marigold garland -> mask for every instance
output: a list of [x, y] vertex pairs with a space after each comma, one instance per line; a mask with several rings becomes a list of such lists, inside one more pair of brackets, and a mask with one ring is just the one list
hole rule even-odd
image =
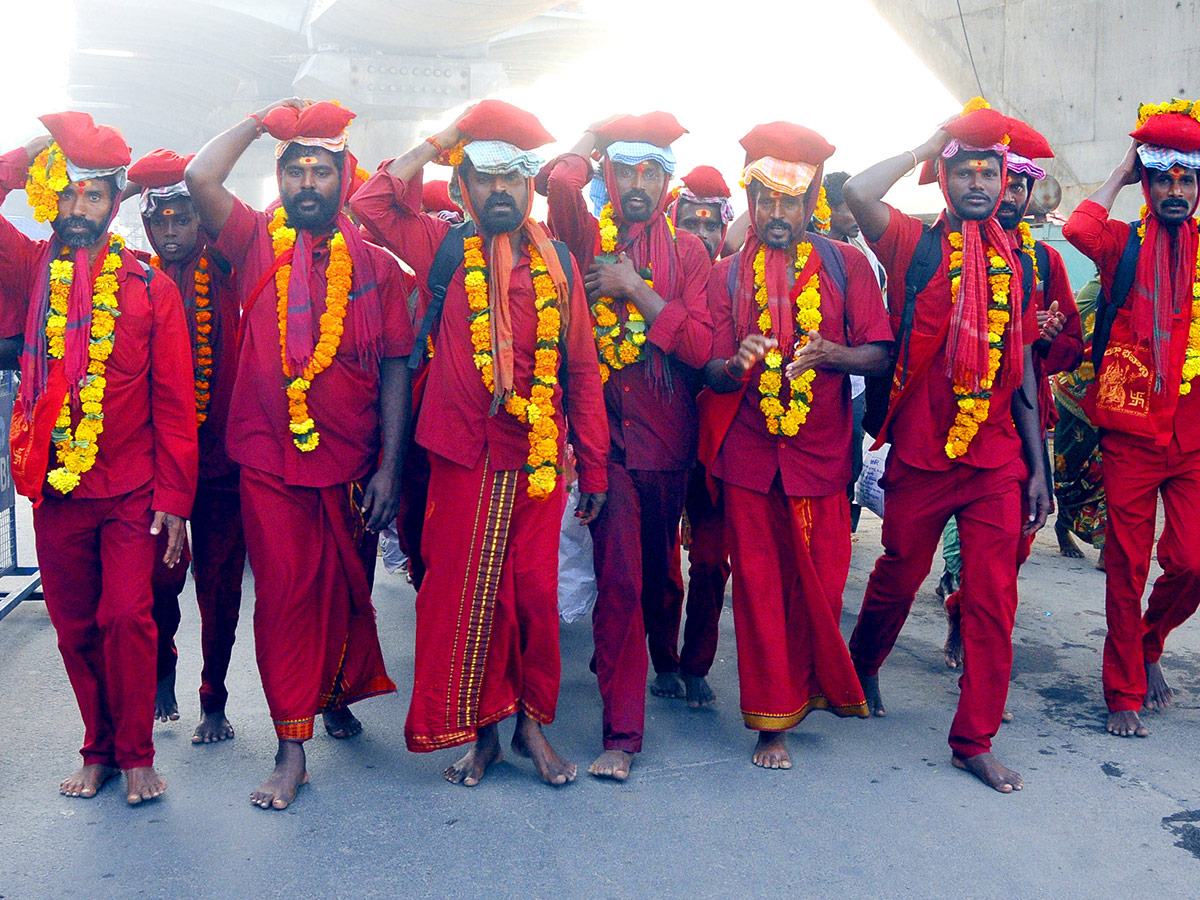
[[[344, 236], [335, 230], [330, 240], [330, 256], [326, 271], [326, 308], [319, 320], [319, 336], [308, 363], [299, 375], [293, 374], [288, 363], [286, 347], [287, 331], [288, 290], [291, 266], [282, 264], [276, 272], [275, 278], [282, 370], [285, 378], [289, 413], [289, 426], [295, 446], [303, 452], [309, 452], [319, 445], [319, 435], [307, 406], [307, 393], [314, 379], [330, 365], [337, 353], [342, 338], [352, 282], [353, 266]], [[276, 257], [293, 248], [296, 240], [296, 230], [287, 225], [286, 210], [279, 208], [268, 225]]]
[[[523, 470], [528, 476], [527, 495], [535, 500], [545, 500], [553, 493], [560, 470], [558, 463], [558, 427], [554, 419], [553, 392], [558, 382], [559, 350], [561, 323], [557, 291], [543, 258], [531, 243], [528, 247], [537, 314], [533, 375], [529, 398], [524, 398], [514, 392], [505, 402], [505, 410], [519, 421], [529, 426], [529, 452]], [[477, 235], [464, 239], [464, 285], [468, 302], [468, 319], [473, 349], [473, 358], [487, 392], [493, 393], [495, 388], [486, 261], [483, 255], [483, 239]]]
[[1021, 249], [1030, 259], [1032, 263], [1034, 279], [1035, 285], [1040, 279], [1040, 273], [1038, 269], [1036, 249], [1035, 246], [1036, 242], [1032, 235], [1031, 229], [1027, 222], [1022, 221], [1017, 224], [1017, 229], [1021, 242]]
[[[980, 389], [976, 391], [956, 381], [953, 386], [958, 410], [947, 436], [945, 451], [948, 458], [955, 459], [965, 454], [978, 432], [980, 426], [989, 416], [992, 390], [1003, 356], [1005, 329], [1011, 317], [1010, 293], [1011, 269], [995, 249], [989, 246], [986, 251], [989, 262], [988, 277], [991, 293], [987, 308], [988, 348], [987, 375], [980, 381]], [[947, 235], [952, 248], [949, 265], [952, 305], [957, 302], [963, 262], [963, 237], [960, 231]]]
[[[606, 383], [612, 370], [618, 370], [642, 360], [645, 354], [646, 324], [643, 316], [632, 302], [627, 301], [625, 305], [626, 319], [623, 330], [614, 306], [614, 297], [598, 297], [591, 307], [594, 335], [600, 360], [601, 383]], [[600, 241], [602, 254], [615, 254], [619, 229], [614, 221], [612, 204], [608, 202], [602, 210], [600, 218]], [[644, 270], [642, 275], [647, 285], [653, 288], [653, 280]]]
[[[797, 435], [800, 425], [805, 424], [813, 401], [813, 385], [816, 375], [815, 369], [808, 369], [790, 383], [790, 398], [786, 409], [781, 402], [783, 351], [778, 347], [767, 352], [764, 360], [766, 369], [759, 378], [760, 407], [765, 417], [768, 430], [771, 434]], [[805, 346], [809, 341], [808, 332], [819, 330], [821, 322], [819, 273], [813, 273], [795, 300], [798, 348]], [[765, 247], [760, 247], [753, 263], [754, 273], [755, 297], [758, 310], [757, 326], [761, 334], [768, 337], [774, 336], [768, 302], [769, 298], [765, 280]], [[814, 248], [810, 242], [801, 242], [796, 249], [795, 272], [797, 279], [801, 275]]]
[[[195, 344], [193, 348], [194, 374], [194, 385], [197, 428], [207, 420], [207, 413], [211, 398], [211, 381], [213, 369], [213, 361], [211, 344], [212, 318], [210, 291], [211, 277], [208, 273], [209, 261], [206, 254], [202, 254], [193, 275], [196, 328]], [[162, 268], [161, 259], [155, 255], [150, 261], [152, 266]]]
[[829, 234], [831, 227], [832, 210], [829, 204], [825, 187], [822, 185], [819, 189], [817, 203], [813, 215], [813, 223], [817, 232], [823, 234]]
[[1200, 123], [1200, 102], [1196, 102], [1178, 98], [1160, 103], [1146, 103], [1140, 104], [1138, 110], [1137, 127], [1142, 127], [1153, 116], [1170, 113], [1179, 113], [1190, 116]]
[[[56, 419], [51, 436], [59, 466], [48, 472], [47, 482], [61, 494], [69, 494], [80, 482], [82, 475], [93, 467], [98, 453], [98, 439], [103, 430], [103, 402], [106, 385], [106, 362], [113, 350], [116, 318], [118, 314], [118, 281], [115, 273], [120, 267], [124, 241], [117, 235], [112, 235], [100, 273], [94, 282], [89, 341], [89, 365], [79, 391], [82, 416], [72, 431], [73, 414], [70, 395], [66, 397]], [[64, 257], [51, 262], [50, 304], [45, 325], [50, 358], [61, 359], [65, 356], [65, 336], [70, 288], [74, 274], [74, 263], [69, 257], [69, 248], [63, 248]]]
[[28, 202], [33, 210], [35, 220], [39, 222], [53, 222], [57, 218], [59, 194], [69, 185], [66, 157], [57, 143], [53, 141], [49, 147], [39, 153], [30, 166], [25, 188]]

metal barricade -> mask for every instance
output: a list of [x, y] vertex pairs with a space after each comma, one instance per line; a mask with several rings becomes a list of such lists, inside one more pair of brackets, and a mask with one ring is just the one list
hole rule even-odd
[[13, 371], [0, 371], [0, 620], [22, 602], [35, 596], [39, 591], [41, 581], [38, 567], [19, 566], [17, 550], [16, 494], [11, 472], [9, 449], [9, 431], [12, 419], [16, 380]]

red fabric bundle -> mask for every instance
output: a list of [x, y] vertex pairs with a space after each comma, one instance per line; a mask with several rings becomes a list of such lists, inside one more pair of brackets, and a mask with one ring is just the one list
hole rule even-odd
[[747, 163], [769, 156], [788, 162], [804, 163], [815, 166], [822, 165], [837, 149], [830, 144], [818, 133], [801, 125], [782, 121], [777, 121], [756, 126], [739, 141], [745, 150]]
[[1029, 160], [1043, 158], [1052, 158], [1054, 154], [1046, 138], [1039, 132], [1023, 121], [1012, 117], [1009, 133], [1010, 139], [1009, 150]]
[[1131, 133], [1131, 137], [1140, 142], [1152, 145], [1166, 147], [1181, 152], [1192, 152], [1200, 150], [1200, 123], [1190, 115], [1183, 113], [1162, 113], [1150, 116], [1144, 124]]
[[289, 141], [298, 138], [321, 139], [334, 139], [340, 136], [355, 117], [354, 113], [330, 101], [322, 101], [308, 105], [300, 111], [290, 106], [282, 106], [272, 109], [262, 120], [263, 129], [278, 140]]
[[160, 148], [147, 153], [131, 166], [128, 171], [128, 179], [143, 188], [152, 188], [167, 187], [178, 183], [183, 180], [187, 164], [194, 158], [195, 154], [182, 156], [168, 149]]
[[75, 110], [41, 116], [40, 120], [70, 161], [79, 168], [100, 170], [111, 169], [129, 165], [131, 158], [131, 152], [121, 132], [114, 127], [106, 125], [96, 125], [89, 114]]
[[667, 147], [689, 131], [677, 121], [674, 115], [660, 110], [640, 115], [624, 115], [602, 126], [597, 133], [606, 143], [622, 141], [647, 143], [661, 147]]
[[447, 211], [462, 214], [462, 208], [452, 200], [449, 194], [449, 183], [444, 180], [433, 180], [423, 182], [421, 206], [427, 212]]
[[702, 198], [712, 198], [717, 197], [728, 198], [732, 195], [721, 173], [715, 168], [704, 164], [695, 168], [681, 178], [684, 185], [694, 196]]
[[512, 144], [525, 151], [530, 151], [554, 141], [553, 137], [533, 114], [500, 100], [488, 99], [480, 102], [471, 109], [458, 124], [459, 131], [470, 140], [495, 140]]

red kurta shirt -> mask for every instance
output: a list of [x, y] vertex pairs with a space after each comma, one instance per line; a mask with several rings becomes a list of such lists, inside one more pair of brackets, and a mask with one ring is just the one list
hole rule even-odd
[[[529, 427], [504, 410], [489, 416], [492, 399], [474, 363], [463, 268], [460, 264], [449, 282], [415, 436], [426, 449], [465, 467], [475, 467], [486, 450], [493, 468], [504, 470], [521, 469], [529, 455]], [[575, 270], [567, 327], [559, 342], [567, 379], [567, 410], [582, 492], [595, 493], [607, 491], [607, 435], [596, 355], [581, 277]], [[414, 269], [419, 292], [416, 315], [419, 322], [432, 298], [427, 276], [439, 246], [451, 225], [421, 212], [422, 174], [406, 183], [386, 173], [387, 160], [356, 194], [351, 207], [370, 232]], [[509, 302], [514, 344], [514, 383], [517, 393], [528, 398], [532, 381], [537, 319], [527, 246], [520, 249], [509, 281]], [[561, 382], [554, 399], [561, 451], [567, 436], [563, 415]]]
[[[759, 379], [767, 369], [761, 361], [754, 369], [733, 422], [725, 436], [712, 467], [713, 476], [725, 482], [766, 494], [778, 472], [788, 497], [821, 497], [844, 491], [851, 475], [852, 408], [848, 375], [819, 369], [813, 383], [813, 402], [806, 422], [793, 437], [769, 434], [760, 405]], [[845, 296], [823, 267], [820, 271], [820, 334], [825, 340], [848, 347], [874, 342], [892, 342], [893, 336], [878, 282], [864, 253], [846, 244], [834, 244], [845, 260], [847, 277]], [[728, 281], [728, 271], [738, 257], [733, 256], [716, 263], [709, 278], [708, 294], [714, 329], [714, 358], [734, 357], [739, 345]], [[742, 323], [745, 333], [759, 333], [756, 313], [753, 322]], [[785, 388], [779, 399], [786, 405], [788, 395]]]
[[[648, 341], [670, 357], [671, 381], [669, 388], [654, 384], [645, 361], [611, 371], [604, 391], [614, 460], [632, 470], [675, 471], [690, 468], [695, 460], [698, 416], [693, 395], [698, 378], [696, 372], [712, 359], [712, 326], [706, 298], [707, 280], [712, 264], [704, 245], [692, 234], [678, 231], [675, 238], [676, 274], [673, 289], [665, 296], [667, 277], [655, 274], [655, 289], [666, 303], [646, 332]], [[566, 243], [584, 271], [591, 265], [599, 237], [599, 224], [589, 211], [582, 192], [591, 175], [591, 167], [580, 155], [568, 154], [555, 161], [548, 177], [548, 226], [555, 236]], [[625, 322], [622, 309], [618, 317]]]
[[[1190, 324], [1191, 308], [1185, 308], [1173, 317], [1170, 340], [1170, 352], [1164, 390], [1179, 398], [1174, 410], [1164, 409], [1164, 395], [1149, 391], [1150, 423], [1157, 446], [1168, 446], [1173, 440], [1182, 452], [1190, 452], [1200, 448], [1200, 392], [1195, 389], [1183, 396], [1178, 396]], [[1130, 233], [1130, 224], [1112, 219], [1102, 205], [1086, 199], [1076, 209], [1062, 230], [1065, 238], [1099, 266], [1102, 288], [1105, 295], [1111, 297], [1117, 267]], [[1117, 313], [1110, 336], [1110, 347], [1114, 343], [1136, 344], [1131, 322], [1132, 303], [1126, 303]], [[1146, 347], [1146, 360], [1151, 351]]]
[[[131, 251], [125, 250], [117, 273], [119, 314], [116, 319], [112, 353], [107, 362], [103, 403], [104, 425], [95, 462], [69, 496], [84, 499], [116, 497], [153, 483], [152, 509], [188, 518], [192, 509], [197, 475], [197, 445], [192, 365], [187, 328], [178, 290], [170, 279], [156, 270], [147, 285], [145, 270]], [[23, 335], [31, 295], [46, 241], [35, 241], [21, 234], [8, 220], [0, 217], [0, 330], [2, 336]], [[0, 203], [11, 190], [23, 187], [30, 161], [21, 147], [0, 158]], [[54, 448], [50, 449], [50, 467], [57, 466]], [[80, 411], [76, 407], [73, 424], [79, 421]]]
[[[351, 307], [345, 318], [342, 339], [332, 364], [313, 379], [306, 401], [320, 437], [317, 448], [302, 453], [294, 444], [290, 430], [276, 306], [277, 294], [273, 277], [243, 322], [244, 334], [227, 424], [227, 449], [233, 461], [280, 476], [287, 484], [315, 488], [344, 483], [363, 477], [376, 466], [380, 449], [379, 368], [362, 366], [356, 354], [355, 318]], [[234, 266], [242, 291], [252, 291], [276, 258], [268, 228], [269, 217], [237, 199], [215, 247]], [[383, 358], [404, 357], [410, 352], [413, 340], [402, 273], [396, 261], [383, 248], [367, 245], [373, 273], [353, 272], [354, 285], [365, 276], [375, 281], [383, 306]], [[314, 320], [325, 311], [326, 271], [329, 255], [327, 239], [316, 247], [310, 283]]]
[[[965, 454], [952, 461], [945, 453], [946, 437], [958, 411], [951, 378], [947, 373], [947, 362], [944, 342], [937, 352], [924, 378], [910, 385], [904, 404], [888, 426], [893, 450], [905, 464], [925, 470], [944, 471], [959, 463], [985, 468], [999, 468], [1021, 455], [1022, 447], [1011, 413], [1012, 388], [997, 384], [991, 398], [988, 419], [982, 424]], [[922, 222], [889, 206], [890, 220], [880, 240], [869, 242], [888, 273], [890, 313], [897, 322], [904, 306], [906, 273], [921, 236]], [[935, 337], [952, 313], [949, 272], [951, 247], [946, 236], [948, 230], [944, 215], [933, 227], [942, 233], [941, 264], [923, 291], [917, 295], [913, 330]], [[1025, 342], [1031, 345], [1038, 337], [1035, 303], [1026, 304], [1022, 325]], [[1004, 353], [1023, 352], [1023, 348], [1005, 347]], [[1019, 285], [1020, 271], [1012, 275]]]

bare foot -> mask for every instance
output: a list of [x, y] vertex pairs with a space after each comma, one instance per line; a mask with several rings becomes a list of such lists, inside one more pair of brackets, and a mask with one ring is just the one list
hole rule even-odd
[[207, 744], [232, 739], [236, 733], [227, 719], [223, 711], [210, 713], [202, 713], [201, 719], [191, 739], [193, 744]]
[[608, 778], [622, 782], [628, 778], [634, 754], [617, 749], [607, 749], [588, 768], [589, 773], [599, 778]]
[[790, 769], [792, 765], [786, 745], [786, 732], [780, 732], [760, 731], [758, 740], [752, 754], [752, 761], [755, 766], [770, 769]]
[[713, 705], [716, 700], [715, 694], [704, 676], [683, 675], [683, 679], [686, 691], [687, 707], [697, 709]]
[[946, 613], [947, 627], [947, 635], [943, 650], [945, 662], [948, 668], [957, 669], [963, 664], [963, 648], [959, 615], [952, 615], [947, 609]]
[[1064, 558], [1079, 559], [1084, 558], [1084, 554], [1077, 545], [1071, 532], [1056, 522], [1055, 527], [1055, 532], [1058, 542], [1060, 553]]
[[363, 726], [346, 706], [323, 712], [323, 721], [326, 732], [332, 737], [339, 740], [350, 738], [356, 736], [362, 732]]
[[1006, 706], [1002, 714], [1002, 723], [1009, 723], [1013, 721], [1014, 717], [1010, 710]]
[[299, 787], [308, 783], [305, 755], [302, 742], [280, 740], [275, 760], [276, 766], [269, 778], [250, 794], [250, 803], [264, 809], [286, 809], [295, 798]]
[[953, 754], [952, 762], [955, 767], [971, 773], [998, 792], [1009, 793], [1023, 789], [1023, 780], [1020, 774], [1000, 764], [991, 752], [987, 752], [965, 759]]
[[1147, 679], [1147, 689], [1144, 702], [1144, 708], [1148, 710], [1163, 710], [1173, 707], [1174, 691], [1166, 681], [1159, 662], [1145, 664]]
[[1117, 736], [1128, 737], [1132, 736], [1141, 737], [1147, 737], [1150, 733], [1141, 721], [1136, 711], [1119, 711], [1109, 713], [1106, 727], [1108, 732]]
[[511, 744], [513, 751], [520, 756], [532, 759], [539, 774], [548, 785], [560, 786], [574, 781], [577, 774], [577, 767], [575, 763], [564, 760], [556, 753], [544, 735], [541, 725], [522, 711], [518, 713], [518, 721]]
[[856, 663], [855, 667], [869, 710], [873, 716], [883, 717], [887, 715], [881, 698], [878, 679], [878, 675], [867, 675]]
[[155, 701], [155, 719], [162, 722], [175, 721], [180, 718], [175, 692], [176, 674], [173, 672], [157, 682]]
[[445, 770], [443, 774], [447, 781], [469, 787], [477, 785], [490, 766], [502, 760], [499, 742], [498, 725], [492, 724], [478, 729], [476, 741], [465, 755]]
[[137, 805], [145, 801], [152, 800], [162, 795], [167, 789], [166, 780], [151, 766], [146, 766], [129, 769], [124, 771], [127, 790], [127, 802], [131, 805]]
[[61, 794], [71, 797], [88, 798], [94, 797], [101, 787], [118, 772], [118, 768], [96, 764], [85, 765], [61, 782], [59, 788]]
[[657, 674], [649, 689], [653, 695], [672, 699], [681, 699], [685, 697], [685, 685], [678, 672], [666, 672]]
[[1105, 571], [1105, 558], [1104, 547], [1101, 547], [1097, 561], [1095, 565], [1096, 569], [1100, 571]]

